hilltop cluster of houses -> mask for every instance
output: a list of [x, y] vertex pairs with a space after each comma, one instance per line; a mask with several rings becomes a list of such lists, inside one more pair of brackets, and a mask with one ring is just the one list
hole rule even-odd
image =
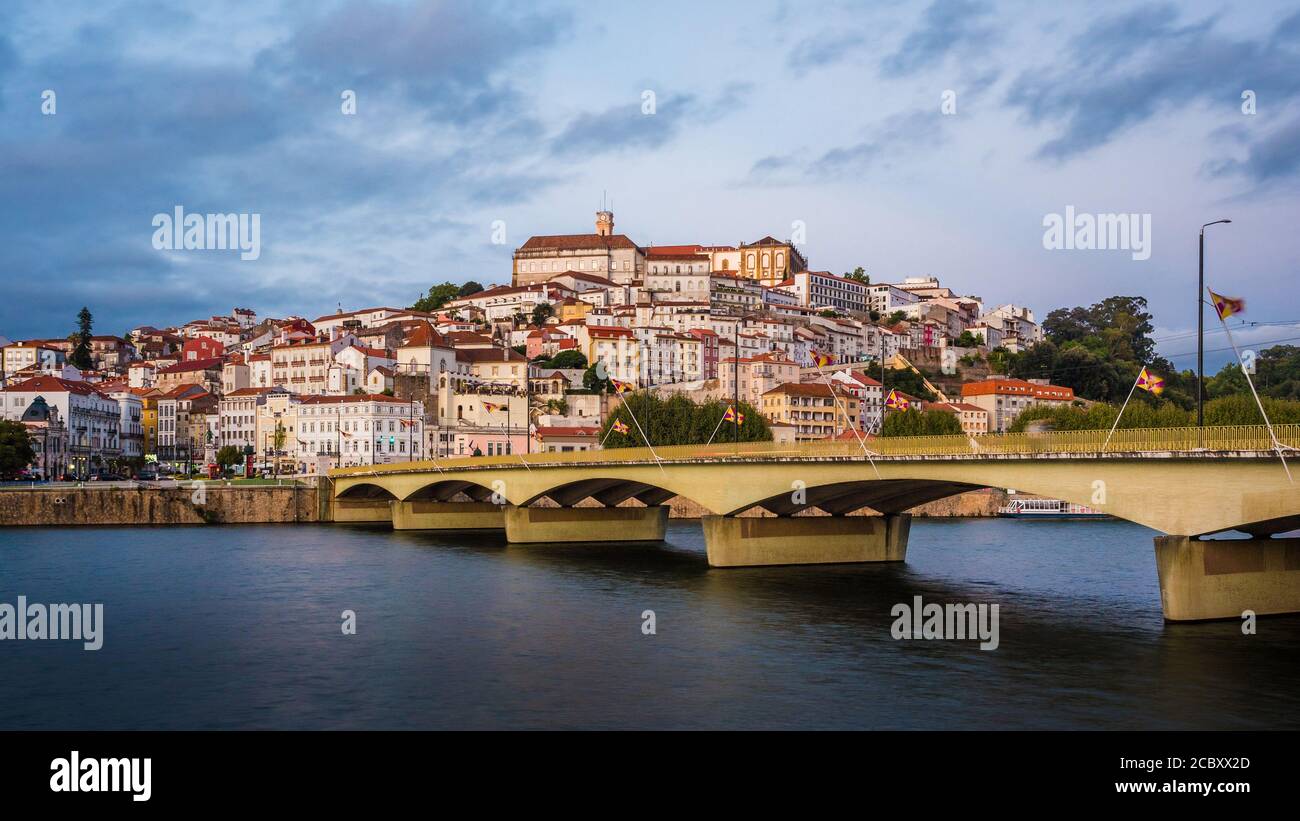
[[[26, 424], [38, 456], [32, 472], [47, 478], [133, 472], [155, 463], [164, 471], [208, 467], [223, 447], [234, 447], [249, 468], [311, 474], [333, 467], [438, 457], [594, 448], [601, 423], [619, 397], [596, 388], [586, 366], [602, 364], [597, 376], [702, 400], [739, 398], [763, 412], [778, 439], [795, 441], [879, 432], [885, 414], [881, 363], [932, 362], [999, 349], [1019, 351], [1042, 339], [1032, 311], [1017, 305], [986, 306], [979, 297], [958, 295], [931, 276], [881, 284], [811, 269], [797, 245], [769, 237], [736, 245], [643, 246], [615, 231], [612, 212], [599, 211], [594, 233], [532, 237], [514, 251], [511, 283], [459, 296], [433, 312], [380, 306], [315, 317], [260, 318], [249, 308], [169, 327], [140, 326], [124, 337], [93, 336], [89, 370], [69, 363], [76, 339], [2, 340], [3, 418]], [[962, 386], [962, 399], [929, 405], [956, 414], [971, 435], [1003, 430], [1027, 404], [1072, 402], [1070, 389], [993, 377]]]

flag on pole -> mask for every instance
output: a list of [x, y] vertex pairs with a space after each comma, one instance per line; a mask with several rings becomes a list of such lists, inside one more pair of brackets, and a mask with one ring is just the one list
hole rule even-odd
[[500, 411], [504, 407], [503, 405], [489, 402], [484, 402], [483, 405], [484, 408], [487, 412], [492, 413]]
[[1165, 380], [1158, 376], [1149, 372], [1146, 367], [1143, 367], [1137, 379], [1136, 387], [1149, 392], [1155, 395], [1160, 395], [1163, 391], [1165, 387]]
[[723, 419], [724, 421], [735, 422], [738, 426], [743, 425], [744, 419], [743, 413], [736, 411], [732, 406], [728, 406], [724, 414]]
[[616, 419], [611, 426], [612, 430], [622, 435], [626, 435], [629, 431], [629, 427], [620, 420]]
[[614, 387], [617, 394], [622, 394], [634, 389], [634, 385], [630, 382], [626, 382], [611, 378], [610, 381]]
[[891, 389], [885, 403], [887, 407], [899, 410], [907, 410], [910, 404], [904, 396], [898, 394], [896, 390]]
[[834, 364], [834, 358], [832, 355], [820, 352], [814, 352], [814, 360], [818, 368]]
[[1213, 290], [1207, 289], [1210, 295], [1211, 300], [1220, 319], [1224, 320], [1236, 314], [1244, 313], [1245, 309], [1245, 300], [1238, 298], [1226, 297], [1216, 293]]

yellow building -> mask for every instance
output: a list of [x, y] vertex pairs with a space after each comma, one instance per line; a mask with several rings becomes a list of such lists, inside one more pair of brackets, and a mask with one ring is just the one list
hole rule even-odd
[[157, 399], [163, 393], [154, 388], [132, 388], [130, 392], [141, 399], [142, 406], [143, 454], [157, 454], [158, 410]]
[[801, 441], [834, 437], [854, 429], [858, 426], [860, 400], [838, 389], [833, 390], [826, 383], [786, 383], [764, 393], [761, 398], [760, 410], [768, 420], [793, 426], [796, 440]]
[[738, 250], [739, 256], [740, 276], [758, 281], [762, 284], [771, 287], [808, 268], [804, 257], [792, 243], [779, 241], [769, 235], [751, 244], [741, 244]]
[[558, 318], [561, 323], [576, 319], [583, 319], [593, 308], [593, 304], [574, 298], [567, 298], [556, 304]]

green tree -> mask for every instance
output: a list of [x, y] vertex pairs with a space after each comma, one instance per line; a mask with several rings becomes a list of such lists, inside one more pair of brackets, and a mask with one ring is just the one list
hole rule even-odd
[[225, 445], [217, 450], [215, 456], [217, 464], [222, 470], [226, 470], [244, 460], [239, 447], [232, 445]]
[[93, 334], [93, 317], [88, 308], [83, 306], [77, 316], [78, 324], [78, 330], [71, 338], [74, 344], [69, 360], [72, 365], [83, 370], [93, 369], [93, 364], [91, 342]]
[[[654, 446], [689, 444], [705, 444], [716, 429], [715, 442], [750, 441], [771, 441], [772, 435], [766, 420], [754, 407], [742, 401], [739, 406], [744, 422], [740, 425], [721, 421], [730, 402], [716, 402], [698, 404], [681, 394], [675, 394], [666, 400], [645, 392], [626, 394], [623, 403], [611, 412], [603, 424], [600, 436], [607, 448], [642, 447], [646, 444], [643, 432]], [[616, 421], [626, 425], [627, 433], [611, 431]]]
[[550, 369], [569, 369], [574, 370], [587, 368], [588, 364], [586, 357], [580, 351], [574, 350], [566, 350], [558, 353], [546, 362], [542, 367]]
[[555, 315], [555, 310], [553, 305], [547, 302], [540, 302], [534, 306], [531, 315], [531, 324], [539, 328]]
[[936, 395], [926, 387], [922, 377], [907, 368], [887, 371], [886, 379], [888, 383], [887, 389], [898, 389], [912, 396], [928, 401], [933, 401], [937, 399]]
[[35, 460], [35, 453], [25, 426], [21, 422], [3, 419], [0, 423], [0, 478], [8, 480], [14, 479], [18, 474]]
[[968, 330], [964, 330], [958, 338], [955, 343], [957, 347], [970, 348], [977, 347], [981, 344], [980, 339], [973, 334]]
[[866, 285], [870, 285], [870, 277], [866, 273], [863, 267], [858, 266], [851, 272], [844, 273], [844, 278], [856, 281]]
[[273, 449], [277, 454], [283, 450], [287, 439], [287, 430], [281, 422], [277, 421], [272, 437], [272, 445]]
[[901, 310], [896, 310], [889, 315], [887, 319], [887, 324], [891, 326], [903, 321], [906, 319], [906, 313]]
[[471, 280], [466, 282], [458, 289], [457, 293], [458, 297], [463, 297], [484, 291], [483, 287], [480, 283]]
[[958, 435], [963, 433], [960, 422], [955, 413], [939, 410], [930, 410], [920, 411], [911, 408], [901, 411], [891, 411], [887, 412], [881, 432], [883, 437]]
[[[1300, 399], [1300, 347], [1289, 345], [1277, 345], [1258, 352], [1254, 357], [1255, 372], [1251, 376], [1260, 396], [1289, 399]], [[1235, 394], [1249, 394], [1249, 387], [1239, 365], [1235, 362], [1224, 366], [1218, 373], [1206, 381], [1207, 396], [1215, 398]]]
[[416, 301], [410, 309], [425, 312], [435, 312], [439, 310], [448, 302], [460, 296], [460, 290], [461, 286], [457, 286], [450, 282], [446, 282], [437, 285], [431, 286], [427, 294]]

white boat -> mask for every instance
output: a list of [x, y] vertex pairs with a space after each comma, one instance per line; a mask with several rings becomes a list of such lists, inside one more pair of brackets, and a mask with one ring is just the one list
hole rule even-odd
[[1081, 518], [1107, 518], [1108, 514], [1086, 506], [1055, 499], [1034, 499], [1014, 498], [1005, 506], [998, 509], [998, 516], [1012, 518], [1037, 519]]

